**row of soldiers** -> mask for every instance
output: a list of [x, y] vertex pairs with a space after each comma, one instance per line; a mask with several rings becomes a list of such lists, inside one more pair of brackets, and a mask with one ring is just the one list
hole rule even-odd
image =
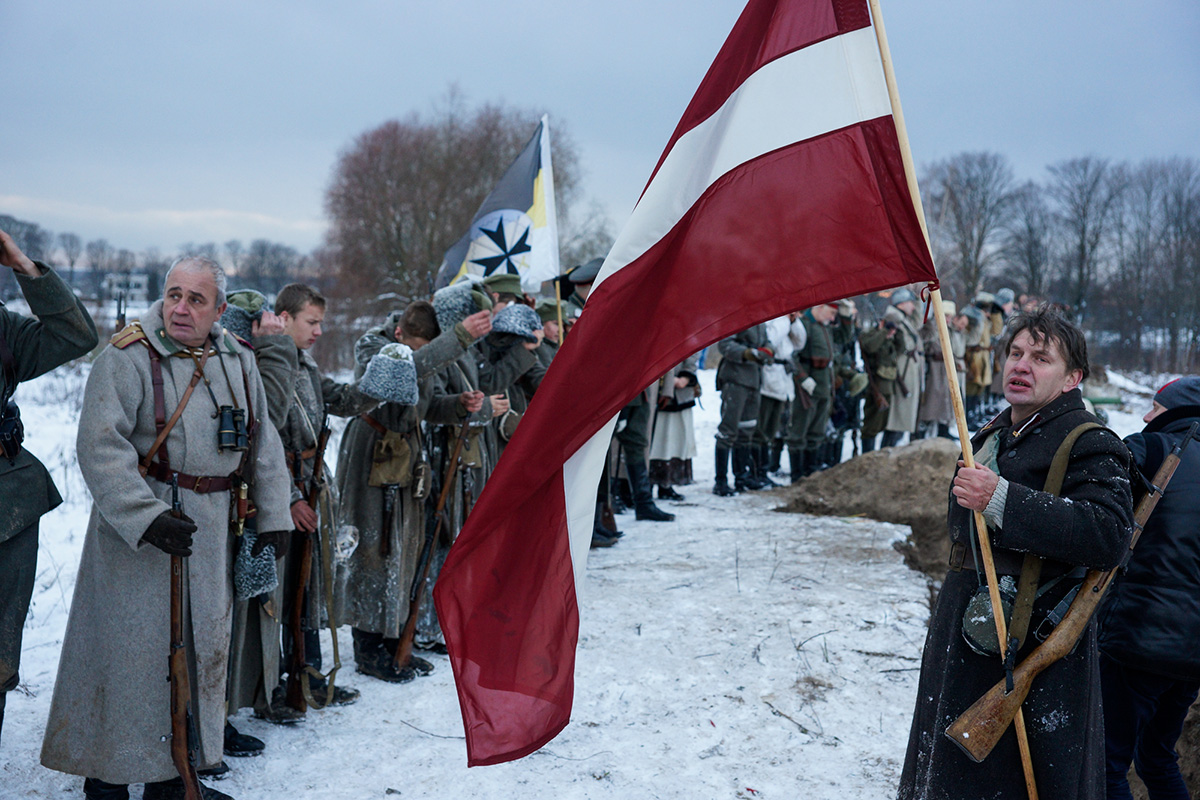
[[[788, 453], [792, 483], [841, 461], [848, 432], [854, 455], [924, 436], [952, 437], [953, 416], [941, 343], [934, 318], [922, 319], [922, 305], [912, 290], [903, 287], [888, 294], [885, 308], [872, 323], [860, 321], [858, 306], [851, 298], [824, 304], [756, 325], [719, 342], [718, 388], [722, 393], [721, 421], [716, 436], [716, 475], [713, 492], [721, 496], [773, 486], [771, 474], [781, 472], [783, 451]], [[959, 388], [974, 428], [999, 411], [1001, 369], [995, 368], [996, 348], [1017, 300], [1012, 290], [1004, 288], [995, 294], [981, 292], [960, 311], [954, 302], [943, 303]]]
[[[356, 341], [354, 380], [344, 384], [322, 374], [309, 351], [321, 335], [328, 301], [311, 286], [291, 284], [270, 304], [257, 291], [227, 291], [225, 273], [213, 260], [191, 257], [177, 260], [164, 280], [164, 295], [136, 322], [117, 332], [91, 365], [77, 436], [78, 463], [94, 503], [85, 539], [41, 756], [44, 766], [83, 777], [88, 800], [125, 800], [129, 784], [145, 783], [145, 798], [184, 798], [188, 791], [172, 752], [172, 686], [164, 680], [172, 571], [181, 581], [179, 631], [190, 679], [191, 759], [203, 778], [229, 771], [222, 757], [259, 755], [264, 742], [236, 731], [227, 718], [243, 707], [281, 726], [298, 723], [310, 709], [353, 703], [359, 693], [335, 683], [340, 660], [336, 627], [350, 625], [357, 672], [399, 684], [433, 672], [433, 663], [415, 652], [446, 652], [430, 593], [441, 563], [557, 350], [560, 318], [555, 302], [532, 304], [514, 274], [450, 286], [387, 317]], [[0, 490], [17, 504], [0, 522], [0, 548], [5, 632], [0, 660], [4, 693], [17, 686], [20, 640], [37, 556], [37, 518], [61, 501], [46, 471], [11, 433], [17, 406], [7, 401], [18, 384], [95, 348], [96, 329], [85, 309], [49, 266], [30, 260], [0, 231], [0, 263], [14, 269], [36, 320], [0, 309], [1, 434]], [[331, 415], [350, 418], [337, 450], [336, 476], [323, 467]], [[567, 319], [576, 317], [599, 262], [567, 284]], [[331, 627], [332, 665], [326, 671], [319, 629]], [[203, 798], [219, 800], [229, 796], [202, 785]]]

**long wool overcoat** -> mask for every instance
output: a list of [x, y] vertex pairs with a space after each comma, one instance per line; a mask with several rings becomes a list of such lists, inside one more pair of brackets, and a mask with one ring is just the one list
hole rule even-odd
[[[154, 518], [170, 509], [171, 487], [138, 473], [138, 459], [149, 450], [156, 434], [150, 357], [144, 345], [135, 342], [122, 349], [109, 345], [94, 362], [86, 388], [77, 441], [78, 461], [94, 503], [84, 542], [41, 758], [47, 768], [121, 784], [167, 780], [176, 774], [165, 735], [170, 731], [168, 680], [170, 556], [141, 539]], [[184, 580], [185, 632], [192, 664], [193, 705], [201, 741], [200, 765], [221, 761], [225, 711], [226, 677], [233, 599], [231, 570], [230, 493], [199, 493], [180, 489], [183, 511], [197, 523]], [[219, 403], [247, 408], [245, 386], [248, 382], [258, 433], [248, 470], [260, 531], [290, 530], [289, 485], [278, 434], [266, 418], [266, 399], [253, 354], [216, 325], [212, 333], [221, 356], [211, 355], [203, 371]], [[239, 465], [240, 452], [218, 452], [213, 402], [201, 382], [166, 441], [171, 467], [194, 476], [227, 476]], [[163, 330], [161, 300], [140, 321], [151, 347], [161, 354], [167, 416], [175, 410], [196, 365]]]
[[[924, 385], [926, 367], [923, 344], [918, 330], [920, 316], [908, 317], [895, 306], [889, 306], [884, 315], [884, 319], [894, 322], [897, 327], [897, 339], [902, 334], [904, 338], [904, 344], [897, 361], [898, 374], [890, 401], [886, 430], [896, 432], [916, 432], [918, 409]], [[907, 393], [901, 389], [901, 381]]]
[[[1082, 435], [1073, 448], [1059, 497], [1042, 491], [1054, 454], [1071, 429], [1096, 419], [1085, 410], [1077, 388], [1052, 402], [1024, 430], [1014, 429], [1008, 408], [971, 440], [977, 452], [989, 436], [998, 437], [997, 468], [1009, 484], [1003, 512], [1003, 525], [990, 531], [998, 572], [1017, 575], [1025, 551], [1044, 556], [1042, 583], [1080, 566], [1106, 570], [1118, 564], [1130, 541], [1132, 516], [1127, 449], [1110, 431], [1094, 430]], [[949, 572], [937, 600], [924, 649], [915, 710], [899, 793], [900, 800], [971, 800], [1026, 797], [1016, 739], [1011, 726], [985, 761], [975, 764], [944, 735], [945, 728], [1004, 676], [1000, 659], [976, 654], [962, 637], [963, 611], [980, 584], [969, 555], [963, 570]], [[1105, 797], [1104, 743], [1095, 624], [1094, 619], [1074, 652], [1036, 677], [1024, 710], [1039, 795], [1056, 800], [1101, 800]], [[970, 513], [950, 497], [948, 524], [952, 540], [969, 547]], [[1067, 578], [1035, 605], [1031, 632], [1070, 584]], [[1016, 656], [1019, 663], [1035, 648], [1037, 640], [1030, 634]]]
[[[338, 567], [336, 605], [339, 622], [390, 638], [398, 638], [409, 613], [409, 595], [424, 534], [424, 500], [416, 497], [413, 483], [398, 491], [391, 518], [384, 521], [384, 488], [369, 485], [373, 454], [381, 435], [362, 419], [352, 419], [342, 439], [338, 459], [336, 483], [340, 497], [341, 523], [353, 525], [359, 530], [359, 544], [349, 559]], [[418, 435], [420, 420], [431, 405], [433, 380], [438, 370], [462, 354], [470, 339], [459, 325], [443, 333], [413, 353], [420, 393], [417, 407], [385, 402], [369, 413], [373, 420], [387, 429], [403, 434], [410, 447], [420, 451], [424, 443]], [[372, 357], [394, 339], [386, 327], [369, 331], [355, 344], [356, 377], [361, 377]], [[384, 535], [390, 538], [390, 553], [382, 556], [381, 543]]]

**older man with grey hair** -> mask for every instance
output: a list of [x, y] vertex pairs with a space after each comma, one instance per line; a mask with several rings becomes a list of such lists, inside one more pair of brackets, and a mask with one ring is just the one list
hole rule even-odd
[[[267, 400], [252, 352], [217, 323], [225, 308], [223, 271], [209, 259], [183, 258], [167, 273], [164, 295], [139, 321], [118, 332], [93, 364], [85, 391], [77, 442], [78, 462], [94, 501], [84, 545], [42, 755], [44, 766], [85, 777], [84, 794], [90, 800], [127, 799], [129, 783], [144, 783], [146, 800], [185, 796], [171, 758], [169, 684], [164, 678], [169, 645], [169, 588], [171, 556], [184, 556], [183, 596], [184, 624], [198, 732], [198, 767], [220, 763], [225, 719], [225, 690], [233, 593], [231, 560], [235, 496], [244, 488], [256, 509], [260, 543], [279, 541], [292, 526], [289, 512], [290, 486], [278, 433], [267, 421]], [[177, 483], [185, 517], [172, 516], [172, 483]], [[205, 787], [204, 798], [219, 800], [228, 796]], [[221, 431], [232, 420], [232, 437]]]

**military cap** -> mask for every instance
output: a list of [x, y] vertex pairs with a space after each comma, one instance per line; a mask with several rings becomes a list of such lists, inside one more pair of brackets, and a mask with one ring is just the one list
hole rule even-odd
[[558, 304], [553, 300], [548, 298], [544, 298], [537, 301], [534, 309], [543, 323], [558, 320]]
[[567, 278], [574, 284], [589, 284], [594, 282], [605, 259], [597, 257], [581, 265], [577, 266], [567, 273]]
[[508, 273], [495, 273], [483, 279], [483, 285], [491, 292], [499, 294], [508, 293], [516, 295], [519, 297], [523, 295], [523, 291], [519, 275]]

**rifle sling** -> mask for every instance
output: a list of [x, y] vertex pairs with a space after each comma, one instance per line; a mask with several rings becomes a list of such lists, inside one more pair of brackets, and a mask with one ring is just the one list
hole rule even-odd
[[[1038, 589], [1044, 558], [1026, 552], [1021, 570], [1009, 628], [1009, 636], [1016, 639], [1019, 647], [1024, 643], [1031, 619], [1034, 603], [1038, 596]], [[1085, 422], [1070, 431], [1058, 448], [1053, 458], [1043, 489], [1047, 493], [1059, 497], [1073, 446], [1084, 433], [1104, 426], [1095, 422]]]
[[176, 409], [169, 420], [165, 420], [165, 405], [161, 357], [146, 338], [140, 339], [146, 347], [150, 355], [156, 426], [158, 434], [150, 448], [139, 464], [139, 471], [144, 477], [150, 469], [154, 455], [162, 448], [162, 455], [158, 463], [169, 470], [169, 460], [165, 446], [166, 438], [181, 416], [195, 388], [203, 376], [203, 370], [210, 352], [206, 341], [203, 355], [193, 373], [191, 381], [181, 397]]

